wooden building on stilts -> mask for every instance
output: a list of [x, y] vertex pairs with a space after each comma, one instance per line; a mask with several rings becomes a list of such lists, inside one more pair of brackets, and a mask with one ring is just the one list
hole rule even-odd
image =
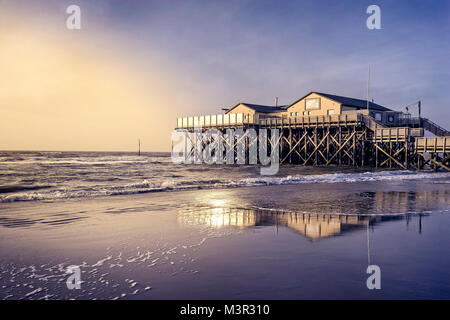
[[[186, 132], [186, 140], [191, 140], [195, 129], [203, 131], [213, 128], [225, 134], [228, 129], [256, 129], [279, 129], [278, 141], [272, 141], [269, 134], [267, 140], [271, 148], [279, 148], [279, 160], [281, 164], [286, 163], [306, 165], [336, 165], [367, 166], [406, 169], [421, 169], [430, 168], [450, 171], [450, 132], [426, 118], [422, 117], [419, 110], [419, 117], [412, 117], [410, 113], [395, 111], [370, 101], [318, 92], [311, 92], [289, 105], [275, 106], [258, 105], [247, 103], [240, 103], [230, 108], [223, 114], [183, 117], [177, 119], [176, 130]], [[231, 142], [225, 138], [223, 143], [234, 149], [239, 143], [243, 143], [248, 154], [248, 147], [259, 139], [246, 134], [237, 141]], [[194, 156], [195, 148], [205, 146], [201, 144], [191, 143], [187, 155]]]

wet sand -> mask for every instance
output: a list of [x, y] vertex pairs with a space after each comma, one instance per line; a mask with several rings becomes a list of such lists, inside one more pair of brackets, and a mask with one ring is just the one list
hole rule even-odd
[[[428, 181], [378, 182], [267, 186], [214, 190], [202, 190], [156, 193], [51, 202], [42, 201], [6, 203], [0, 205], [0, 299], [307, 299], [311, 298], [342, 299], [375, 298], [429, 299], [450, 298], [450, 257], [447, 246], [450, 241], [450, 185], [447, 180]], [[366, 286], [368, 260], [382, 268], [382, 290], [368, 290]], [[81, 270], [81, 289], [68, 290], [66, 268], [70, 265], [79, 265]]]

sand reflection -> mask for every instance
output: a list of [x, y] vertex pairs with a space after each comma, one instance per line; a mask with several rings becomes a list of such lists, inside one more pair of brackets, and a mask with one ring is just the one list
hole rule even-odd
[[[419, 216], [419, 232], [421, 232], [422, 224], [421, 217], [448, 205], [449, 199], [446, 194], [438, 191], [426, 192], [410, 192], [381, 191], [377, 192], [365, 192], [348, 195], [345, 199], [345, 207], [343, 202], [336, 203], [323, 201], [323, 197], [307, 204], [303, 203], [298, 203], [298, 210], [292, 209], [292, 203], [285, 209], [255, 208], [235, 208], [228, 206], [217, 206], [217, 202], [210, 197], [210, 206], [190, 207], [179, 211], [178, 218], [178, 223], [182, 225], [202, 225], [217, 228], [231, 227], [240, 229], [253, 228], [263, 226], [286, 227], [311, 240], [315, 240], [344, 234], [354, 230], [384, 222], [404, 219], [408, 225], [411, 216]], [[228, 204], [234, 202], [229, 200]]]

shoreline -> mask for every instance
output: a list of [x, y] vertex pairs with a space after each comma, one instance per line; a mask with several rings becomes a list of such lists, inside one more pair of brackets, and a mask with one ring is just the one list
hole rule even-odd
[[[402, 298], [433, 297], [432, 292], [440, 287], [441, 297], [450, 297], [450, 281], [439, 284], [429, 280], [446, 273], [450, 265], [450, 259], [442, 258], [444, 248], [434, 245], [450, 240], [450, 184], [431, 184], [426, 181], [397, 181], [392, 183], [378, 182], [268, 186], [213, 190], [199, 190], [131, 195], [49, 202], [21, 202], [2, 204], [0, 211], [2, 247], [0, 251], [0, 298], [51, 299], [270, 299], [350, 298]], [[370, 292], [365, 287], [365, 269], [367, 265], [367, 230], [370, 226], [372, 260], [384, 267], [383, 277], [388, 285], [383, 294]], [[67, 290], [65, 268], [70, 265], [81, 266], [82, 290]], [[412, 260], [420, 264], [424, 274], [418, 274], [408, 269]], [[408, 281], [402, 286], [396, 287], [397, 279], [402, 274]], [[440, 258], [440, 262], [428, 273], [429, 261]], [[340, 217], [332, 214], [345, 209], [349, 215]], [[395, 216], [395, 212], [403, 212], [402, 216]], [[417, 289], [424, 293], [411, 294]]]

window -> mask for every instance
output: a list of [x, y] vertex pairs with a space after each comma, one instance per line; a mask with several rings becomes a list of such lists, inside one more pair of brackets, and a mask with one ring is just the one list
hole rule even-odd
[[310, 99], [306, 99], [305, 102], [305, 109], [307, 110], [316, 109], [320, 109], [320, 98], [314, 98]]
[[306, 116], [307, 114], [307, 112], [305, 110], [303, 113], [303, 116]]
[[375, 114], [375, 120], [380, 121], [382, 120], [382, 116], [381, 113], [377, 112]]
[[389, 115], [388, 120], [389, 122], [393, 123], [394, 121], [394, 116], [393, 115]]
[[294, 116], [294, 112], [290, 112], [290, 115], [291, 117]]
[[328, 109], [327, 111], [327, 115], [329, 115], [329, 116], [334, 114], [334, 109]]
[[295, 112], [295, 116], [298, 116], [299, 114], [299, 112]]
[[312, 112], [310, 111], [308, 111], [308, 116], [311, 116]]

